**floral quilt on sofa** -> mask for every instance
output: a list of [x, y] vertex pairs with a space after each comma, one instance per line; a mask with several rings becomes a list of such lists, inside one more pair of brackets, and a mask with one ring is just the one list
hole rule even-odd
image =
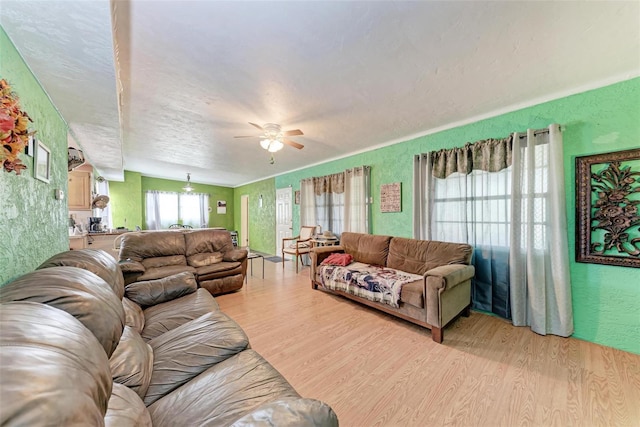
[[322, 286], [328, 289], [343, 291], [372, 301], [386, 303], [398, 309], [403, 285], [422, 279], [421, 275], [412, 274], [389, 268], [355, 262], [346, 266], [326, 265], [319, 266], [319, 270]]

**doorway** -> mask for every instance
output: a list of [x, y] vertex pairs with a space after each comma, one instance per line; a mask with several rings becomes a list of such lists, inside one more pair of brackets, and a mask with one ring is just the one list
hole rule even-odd
[[240, 241], [240, 247], [249, 247], [249, 195], [241, 195], [241, 218]]
[[279, 256], [282, 254], [282, 239], [286, 237], [292, 237], [292, 190], [291, 186], [286, 188], [276, 190], [276, 255]]

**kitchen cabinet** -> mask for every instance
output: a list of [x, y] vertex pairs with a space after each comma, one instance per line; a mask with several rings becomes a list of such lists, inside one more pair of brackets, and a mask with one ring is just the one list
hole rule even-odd
[[81, 236], [70, 236], [69, 239], [69, 249], [72, 250], [76, 250], [83, 249], [87, 247], [87, 238], [86, 234]]
[[119, 256], [119, 250], [114, 249], [114, 240], [121, 234], [103, 233], [90, 233], [88, 236], [88, 247], [92, 249], [99, 249], [104, 250], [113, 257], [117, 260]]
[[67, 193], [68, 197], [69, 210], [91, 210], [91, 205], [92, 201], [91, 194], [91, 173], [84, 171], [73, 171], [68, 173], [68, 189]]

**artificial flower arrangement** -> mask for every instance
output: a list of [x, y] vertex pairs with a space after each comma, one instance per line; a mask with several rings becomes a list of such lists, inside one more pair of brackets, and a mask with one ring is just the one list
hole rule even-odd
[[0, 153], [0, 161], [4, 170], [8, 172], [15, 172], [18, 176], [26, 167], [18, 157], [19, 153], [23, 152], [28, 143], [30, 135], [34, 133], [28, 131], [28, 122], [32, 121], [26, 112], [21, 110], [18, 96], [12, 91], [10, 86], [5, 79], [0, 79], [0, 141], [2, 144], [2, 150]]

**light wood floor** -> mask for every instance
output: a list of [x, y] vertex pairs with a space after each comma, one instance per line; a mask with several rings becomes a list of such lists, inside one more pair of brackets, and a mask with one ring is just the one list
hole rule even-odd
[[431, 426], [448, 425], [471, 426], [640, 426], [640, 356], [578, 340], [538, 335], [525, 328], [517, 328], [498, 318], [475, 312], [468, 318], [460, 318], [444, 331], [444, 344], [436, 344], [431, 339], [429, 331], [342, 298], [310, 289], [308, 266], [296, 276], [293, 262], [287, 262], [284, 272], [279, 264], [265, 261], [265, 280], [261, 278], [261, 260], [253, 260], [254, 275], [239, 292], [217, 297], [220, 307], [244, 328], [253, 347], [281, 372], [302, 396], [320, 399], [331, 405], [339, 417], [341, 426]]

